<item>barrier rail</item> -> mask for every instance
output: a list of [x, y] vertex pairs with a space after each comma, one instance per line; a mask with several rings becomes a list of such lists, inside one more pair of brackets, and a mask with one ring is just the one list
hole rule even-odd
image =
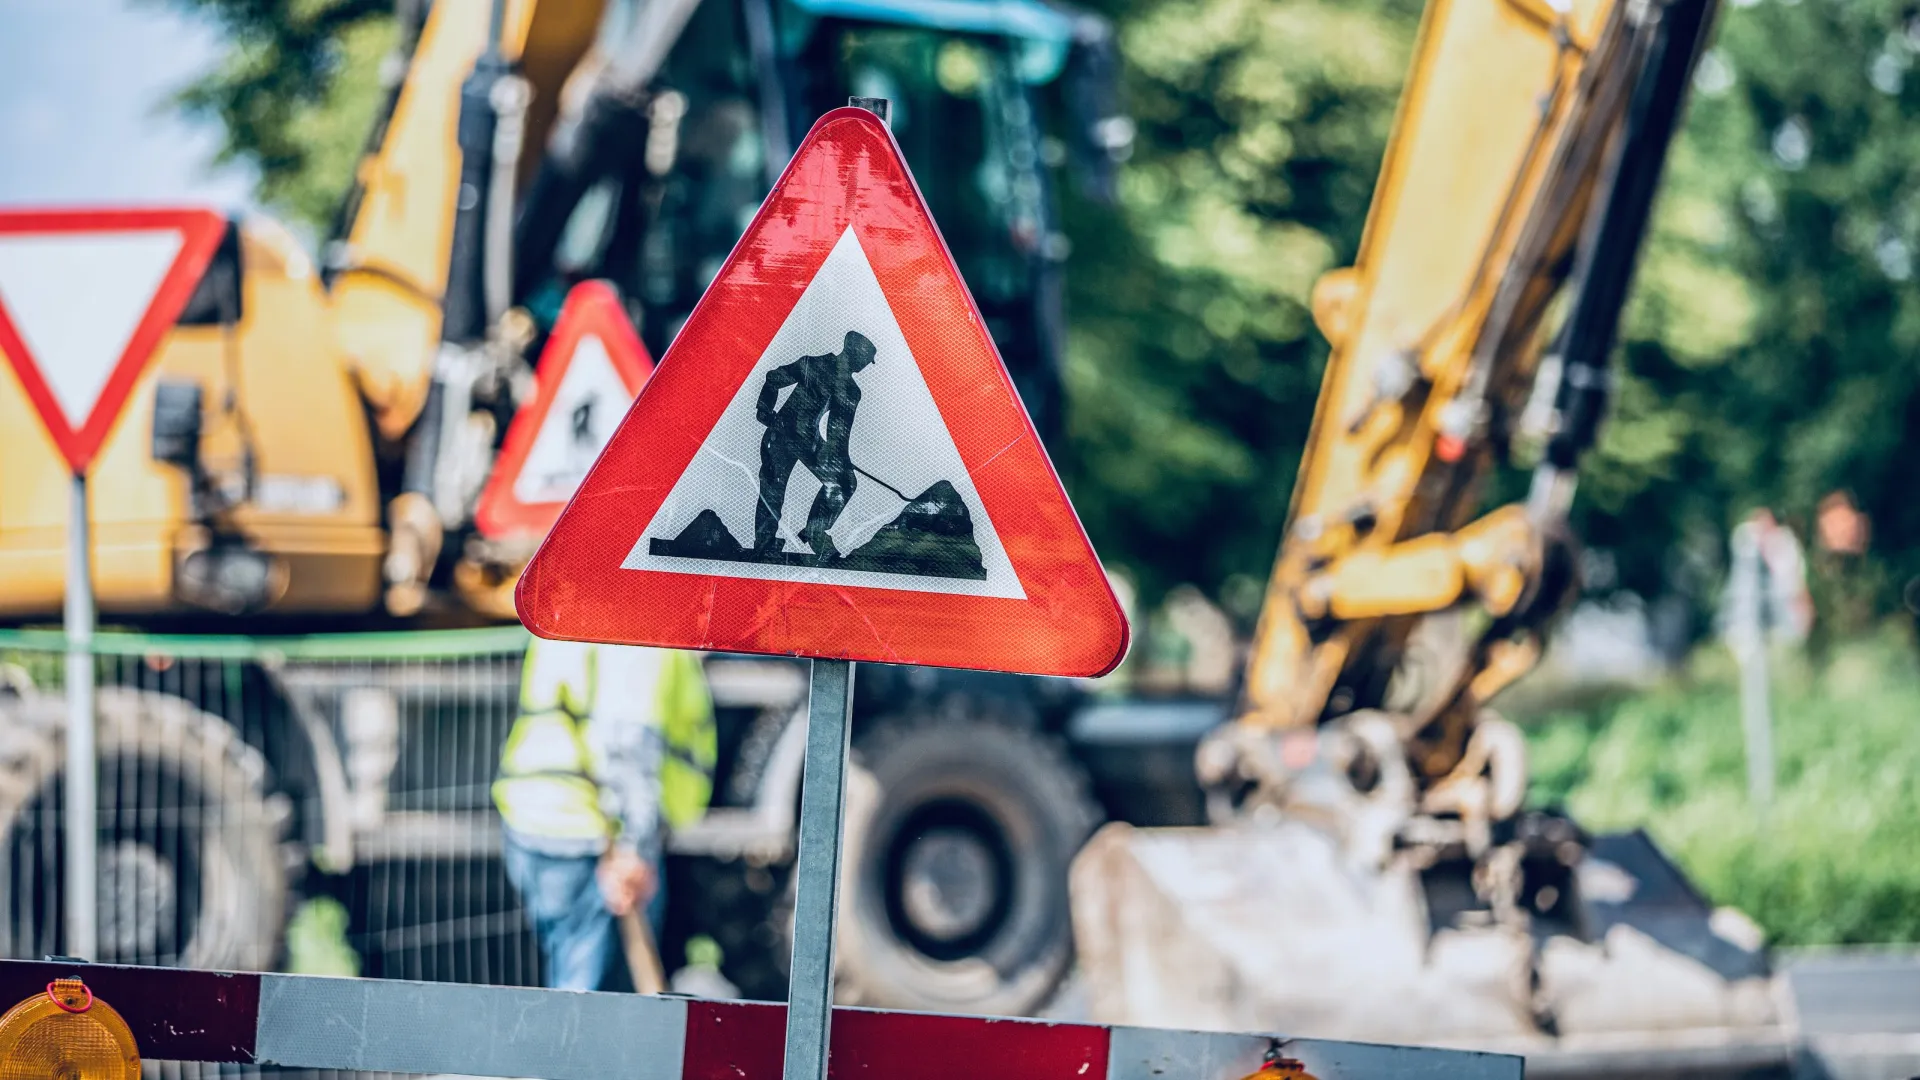
[[[126, 1019], [144, 1058], [386, 1072], [580, 1080], [773, 1080], [780, 1075], [786, 1009], [772, 1004], [360, 979], [0, 961], [0, 1006], [41, 994], [54, 979], [77, 977]], [[832, 1026], [830, 1072], [841, 1080], [1235, 1080], [1256, 1075], [1321, 1080], [1522, 1080], [1522, 1059], [1503, 1055], [1284, 1038], [837, 1008]]]

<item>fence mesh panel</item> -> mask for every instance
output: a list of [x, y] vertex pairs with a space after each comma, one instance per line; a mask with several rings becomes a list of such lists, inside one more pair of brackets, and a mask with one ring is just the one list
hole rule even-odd
[[[95, 645], [98, 747], [98, 957], [103, 962], [341, 974], [509, 985], [539, 985], [539, 954], [499, 861], [499, 826], [488, 793], [500, 748], [513, 721], [525, 634], [517, 628], [277, 639], [100, 634]], [[0, 955], [21, 959], [68, 953], [63, 914], [64, 641], [55, 633], [0, 631]], [[250, 1076], [254, 1069], [150, 1063], [149, 1077]]]

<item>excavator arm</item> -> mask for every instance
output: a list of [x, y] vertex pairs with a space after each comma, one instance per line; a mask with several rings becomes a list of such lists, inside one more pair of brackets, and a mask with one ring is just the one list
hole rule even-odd
[[[487, 401], [511, 402], [526, 328], [507, 316], [513, 290], [512, 221], [521, 202], [515, 195], [539, 170], [566, 86], [596, 41], [606, 0], [442, 0], [430, 7], [402, 65], [405, 74], [359, 168], [339, 239], [327, 253], [334, 321], [353, 376], [384, 443], [405, 448], [401, 489], [386, 506], [390, 542], [383, 566], [388, 611], [403, 616], [420, 612], [448, 530], [460, 527], [491, 462], [497, 424]], [[478, 590], [486, 614], [501, 615], [498, 587], [486, 582]]]
[[[1313, 292], [1313, 317], [1333, 347], [1234, 719], [1202, 745], [1197, 765], [1217, 811], [1235, 812], [1249, 802], [1285, 802], [1291, 772], [1282, 749], [1289, 731], [1307, 732], [1361, 709], [1387, 710], [1421, 788], [1456, 792], [1490, 755], [1471, 750], [1486, 700], [1532, 666], [1544, 622], [1570, 599], [1574, 578], [1565, 522], [1576, 467], [1605, 410], [1608, 354], [1659, 174], [1714, 0], [1434, 0], [1428, 6], [1355, 266], [1327, 274]], [[1528, 502], [1482, 512], [1485, 481], [1496, 466], [1533, 464], [1535, 492]], [[1496, 817], [1518, 810], [1515, 794], [1493, 800]], [[1513, 794], [1525, 786], [1501, 776], [1486, 788]], [[1546, 418], [1531, 431], [1522, 416]]]
[[406, 435], [420, 415], [429, 385], [451, 279], [460, 277], [451, 256], [461, 202], [463, 156], [459, 143], [463, 84], [483, 54], [494, 49], [526, 84], [520, 150], [509, 171], [516, 178], [528, 177], [544, 150], [563, 86], [593, 43], [606, 0], [445, 0], [432, 5], [417, 33], [408, 35], [411, 56], [396, 56], [392, 66], [404, 70], [390, 107], [359, 165], [340, 236], [326, 254], [335, 319], [350, 368], [383, 437], [395, 441]]
[[[1526, 741], [1482, 704], [1532, 665], [1545, 621], [1573, 591], [1565, 523], [1576, 468], [1605, 408], [1608, 355], [1663, 160], [1715, 0], [1577, 0], [1558, 6], [1515, 0], [1431, 0], [1357, 264], [1322, 281], [1313, 310], [1334, 348], [1237, 713], [1196, 751], [1216, 828], [1103, 828], [1076, 858], [1071, 881], [1076, 948], [1097, 1021], [1182, 1024], [1225, 1030], [1311, 1031], [1372, 1042], [1445, 1044], [1527, 1054], [1529, 1070], [1566, 1076], [1750, 1076], [1788, 1066], [1791, 1045], [1757, 929], [1731, 909], [1715, 909], [1643, 832], [1594, 836], [1556, 810], [1527, 808]], [[1482, 487], [1500, 465], [1532, 466], [1533, 490], [1524, 503], [1485, 509]]]

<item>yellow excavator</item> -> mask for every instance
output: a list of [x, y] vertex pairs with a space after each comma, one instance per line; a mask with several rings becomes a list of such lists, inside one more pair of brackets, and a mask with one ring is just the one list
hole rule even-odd
[[[1482, 704], [1525, 668], [1571, 583], [1563, 519], [1576, 463], [1605, 405], [1605, 356], [1710, 0], [1433, 0], [1358, 266], [1323, 282], [1313, 308], [1335, 350], [1238, 716], [1197, 752], [1213, 829], [1105, 829], [1077, 860], [1073, 928], [1096, 1014], [1110, 1020], [1406, 1041], [1499, 1044], [1574, 1056], [1622, 1035], [1776, 1049], [1759, 951], [1736, 914], [1709, 911], [1644, 839], [1589, 837], [1565, 819], [1520, 810], [1526, 772], [1517, 736]], [[511, 579], [529, 544], [473, 530], [472, 506], [570, 280], [614, 279], [650, 348], [662, 350], [808, 122], [850, 93], [894, 99], [897, 132], [1042, 432], [1057, 401], [1059, 258], [1046, 203], [1047, 158], [1114, 160], [1128, 126], [1097, 92], [1061, 140], [1044, 139], [1034, 88], [1112, 69], [1104, 23], [1033, 0], [438, 0], [408, 5], [395, 81], [335, 233], [315, 264], [286, 232], [264, 221], [237, 222], [105, 444], [91, 478], [95, 588], [106, 621], [149, 629], [354, 630], [509, 619]], [[1019, 1012], [1043, 1001], [1069, 963], [1053, 876], [1096, 818], [1081, 769], [1050, 741], [1067, 707], [1035, 691], [878, 668], [865, 679], [859, 751], [885, 792], [865, 839], [843, 980], [876, 1004]], [[222, 855], [176, 859], [177, 925], [104, 956], [251, 968], [274, 962], [289, 874], [276, 852], [289, 802], [312, 861], [335, 871], [381, 846], [356, 809], [407, 774], [386, 750], [417, 717], [388, 709], [294, 725], [270, 738], [160, 692], [119, 690], [101, 695], [101, 753], [203, 768], [223, 811], [164, 835], [103, 836], [112, 849]], [[0, 622], [45, 621], [61, 607], [66, 474], [16, 385], [0, 376]], [[35, 810], [58, 781], [58, 695], [0, 686], [0, 835], [12, 853], [46, 850]], [[790, 710], [747, 729], [733, 774], [716, 779], [756, 830], [734, 849], [784, 852], [797, 769]], [[1479, 489], [1498, 457], [1532, 439], [1544, 445], [1532, 501], [1477, 518]], [[8, 909], [0, 952], [61, 951], [57, 937], [17, 938], [34, 913]], [[0, 898], [39, 903], [21, 876], [4, 862]], [[102, 880], [102, 896], [145, 895], [129, 873]], [[381, 756], [366, 778], [342, 765]]]
[[[1110, 78], [1111, 34], [1103, 20], [1030, 1], [950, 5], [836, 0], [439, 0], [398, 4], [403, 25], [388, 98], [317, 265], [286, 230], [263, 218], [238, 221], [133, 393], [90, 475], [97, 602], [106, 618], [190, 627], [242, 615], [258, 627], [425, 625], [512, 621], [511, 584], [538, 537], [479, 536], [472, 515], [508, 422], [531, 393], [531, 366], [573, 280], [608, 278], [658, 356], [808, 125], [851, 93], [887, 90], [915, 115], [901, 133], [968, 271], [1002, 284], [981, 300], [1029, 397], [1054, 401], [1060, 336], [1057, 227], [1048, 219], [1045, 150], [1110, 173], [1130, 131], [1095, 85]], [[0, 378], [0, 622], [43, 618], [61, 609], [65, 471], [15, 381]], [[1056, 137], [1033, 96], [1049, 82], [1088, 106]], [[939, 139], [944, 124], [966, 137]]]
[[[1077, 857], [1071, 884], [1077, 946], [1095, 1020], [1512, 1050], [1530, 1055], [1530, 1072], [1739, 1072], [1785, 1068], [1788, 1052], [1757, 928], [1736, 911], [1712, 909], [1643, 835], [1592, 837], [1561, 814], [1528, 809], [1525, 741], [1487, 703], [1535, 663], [1547, 624], [1576, 590], [1576, 553], [1566, 525], [1581, 453], [1592, 444], [1609, 396], [1609, 357], [1664, 160], [1715, 11], [1714, 0], [1429, 0], [1356, 264], [1323, 276], [1312, 293], [1313, 318], [1333, 348], [1237, 707], [1194, 754], [1211, 826], [1153, 830], [1110, 824]], [[1486, 509], [1489, 477], [1514, 466], [1533, 470], [1527, 501]]]
[[[424, 863], [428, 894], [455, 905], [501, 902], [449, 890], [433, 866], [497, 856], [497, 819], [486, 796], [525, 641], [510, 608], [513, 577], [539, 537], [488, 534], [473, 514], [508, 425], [532, 394], [533, 364], [577, 281], [610, 282], [653, 356], [663, 353], [809, 126], [853, 95], [890, 98], [895, 132], [1027, 406], [1046, 435], [1059, 426], [1065, 248], [1053, 193], [1060, 178], [1108, 196], [1132, 127], [1119, 112], [1113, 31], [1098, 15], [1037, 0], [397, 0], [398, 46], [381, 71], [391, 82], [336, 225], [314, 256], [270, 220], [236, 220], [109, 434], [88, 481], [101, 658], [101, 909], [101, 960], [254, 968], [277, 963], [289, 898], [338, 892], [350, 907], [367, 969], [471, 978], [464, 949], [417, 951], [348, 875]], [[843, 982], [869, 1001], [1019, 1012], [1050, 992], [1070, 965], [1065, 866], [1096, 820], [1079, 769], [1051, 740], [1060, 695], [1028, 682], [879, 668], [862, 682], [855, 734], [865, 765], [883, 780]], [[63, 591], [68, 475], [6, 363], [0, 363], [0, 834], [0, 956], [69, 952], [54, 914], [63, 907], [56, 815], [63, 771], [64, 704], [50, 665]], [[804, 673], [796, 664], [709, 656], [723, 746], [709, 817], [673, 838], [688, 871], [662, 944], [705, 933], [722, 944], [729, 978], [762, 997], [786, 986], [780, 925], [804, 737]], [[950, 850], [1006, 868], [960, 906], [930, 901], [931, 863]], [[475, 948], [506, 951], [517, 940], [488, 932]], [[143, 798], [183, 812], [142, 817]]]
[[[593, 42], [604, 4], [596, 0], [568, 4], [457, 0], [436, 4], [422, 26], [411, 27], [386, 120], [359, 168], [341, 233], [318, 267], [291, 234], [266, 218], [235, 221], [182, 318], [164, 338], [91, 472], [95, 594], [108, 620], [283, 613], [305, 618], [364, 615], [383, 606], [404, 616], [419, 612], [447, 522], [419, 497], [427, 484], [401, 463], [410, 448], [457, 440], [426, 417], [450, 380], [434, 373], [479, 364], [476, 355], [507, 341], [487, 316], [480, 245], [500, 230], [487, 213], [512, 206], [511, 183], [535, 162], [558, 112], [559, 89]], [[59, 609], [63, 514], [54, 497], [62, 468], [18, 388], [0, 382], [0, 421], [9, 481], [0, 485], [0, 617], [24, 620]], [[469, 583], [474, 574], [463, 562], [454, 580]]]

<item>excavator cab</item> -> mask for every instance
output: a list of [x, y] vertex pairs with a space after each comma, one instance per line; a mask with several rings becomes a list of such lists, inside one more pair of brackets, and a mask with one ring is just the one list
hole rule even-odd
[[[383, 566], [389, 615], [511, 619], [511, 589], [536, 537], [481, 537], [471, 511], [572, 285], [591, 278], [613, 283], [649, 352], [661, 357], [814, 120], [855, 94], [892, 100], [895, 131], [1043, 437], [1058, 426], [1063, 322], [1060, 270], [1066, 247], [1054, 214], [1053, 167], [1070, 164], [1094, 199], [1110, 197], [1132, 130], [1118, 109], [1117, 55], [1105, 20], [1034, 0], [970, 0], [948, 5], [840, 0], [495, 0], [491, 25], [429, 17], [402, 37], [409, 74], [375, 133], [327, 266], [345, 341], [366, 386], [398, 388], [373, 403], [381, 438], [404, 463], [382, 474], [389, 542]], [[403, 133], [430, 85], [439, 95], [434, 116], [454, 122], [457, 193], [443, 244], [398, 243], [391, 222], [421, 220], [382, 210], [416, 187], [391, 180], [423, 140]], [[445, 270], [436, 310], [418, 312], [419, 289], [402, 298], [414, 328], [439, 339], [400, 342], [379, 309], [394, 301], [394, 275], [380, 245], [421, 261], [420, 280]], [[478, 56], [447, 45], [455, 27]], [[428, 159], [447, 172], [443, 142]], [[465, 71], [455, 97], [453, 70]]]
[[[891, 100], [892, 128], [1042, 435], [1054, 432], [1061, 412], [1058, 371], [1065, 334], [1060, 267], [1067, 251], [1054, 204], [1054, 167], [1070, 164], [1081, 186], [1096, 198], [1109, 198], [1131, 131], [1118, 113], [1110, 32], [1103, 20], [1036, 3], [966, 3], [935, 8], [909, 2], [853, 3], [843, 0], [707, 0], [695, 8], [649, 86], [644, 108], [631, 109], [629, 137], [644, 150], [593, 180], [561, 226], [554, 206], [529, 206], [520, 219], [519, 295], [541, 324], [550, 325], [571, 280], [601, 277], [619, 286], [650, 353], [662, 355], [813, 121], [854, 95]], [[575, 130], [602, 138], [590, 103]], [[624, 48], [658, 47], [634, 34]]]

